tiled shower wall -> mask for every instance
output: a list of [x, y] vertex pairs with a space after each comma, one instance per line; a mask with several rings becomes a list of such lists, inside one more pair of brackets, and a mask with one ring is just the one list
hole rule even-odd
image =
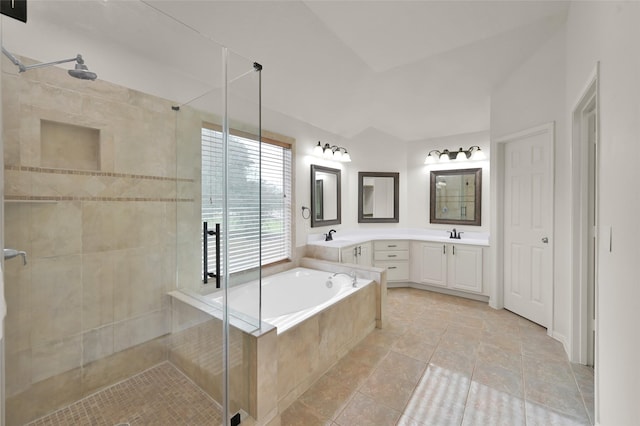
[[[27, 266], [17, 259], [6, 262], [6, 380], [8, 424], [20, 424], [164, 360], [167, 356], [164, 336], [171, 331], [170, 308], [166, 292], [176, 287], [176, 218], [178, 207], [193, 211], [197, 167], [181, 167], [192, 175], [176, 175], [176, 114], [170, 102], [102, 81], [83, 81], [70, 78], [65, 71], [54, 67], [17, 74], [14, 66], [2, 58], [5, 179], [5, 246], [28, 252]], [[85, 134], [99, 136], [81, 141]]]

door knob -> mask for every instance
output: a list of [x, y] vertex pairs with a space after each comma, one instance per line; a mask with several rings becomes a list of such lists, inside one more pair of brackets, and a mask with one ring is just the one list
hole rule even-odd
[[548, 244], [549, 240], [548, 237], [544, 237], [541, 239], [542, 243]]

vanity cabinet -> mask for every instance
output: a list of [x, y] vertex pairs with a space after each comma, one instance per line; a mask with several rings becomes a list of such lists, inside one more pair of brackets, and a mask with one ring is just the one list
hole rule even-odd
[[342, 248], [340, 255], [341, 263], [350, 263], [365, 266], [372, 266], [372, 244], [373, 243], [369, 242], [359, 244]]
[[412, 281], [459, 290], [478, 293], [482, 293], [482, 247], [460, 244], [424, 242], [414, 242], [412, 246], [412, 264], [410, 277]]
[[387, 240], [381, 241], [375, 241], [373, 247], [374, 248], [373, 261], [373, 266], [387, 269], [387, 282], [409, 281], [409, 241]]

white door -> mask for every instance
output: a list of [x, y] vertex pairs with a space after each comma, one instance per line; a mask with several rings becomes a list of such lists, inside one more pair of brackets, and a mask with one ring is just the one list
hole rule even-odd
[[553, 283], [552, 261], [553, 195], [553, 126], [549, 125], [519, 133], [505, 143], [504, 150], [504, 242], [504, 307], [545, 327], [550, 327]]

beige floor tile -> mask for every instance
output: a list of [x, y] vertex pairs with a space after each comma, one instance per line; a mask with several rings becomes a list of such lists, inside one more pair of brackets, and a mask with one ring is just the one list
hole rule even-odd
[[533, 402], [528, 401], [525, 403], [526, 415], [526, 422], [527, 426], [587, 426], [591, 424], [586, 418], [576, 418], [564, 413], [556, 411], [551, 408], [537, 404]]
[[351, 400], [347, 406], [342, 412], [336, 421], [339, 426], [385, 426], [394, 425], [400, 416], [401, 412], [380, 404], [373, 399], [361, 393], [357, 393]]
[[316, 383], [299, 398], [298, 401], [310, 408], [317, 414], [324, 418], [335, 419], [346, 405], [349, 400], [356, 391], [347, 387], [342, 384], [341, 380], [325, 375], [319, 379]]
[[523, 380], [521, 371], [515, 371], [505, 368], [498, 364], [482, 362], [478, 361], [475, 367], [472, 378], [474, 382], [478, 382], [491, 388], [496, 391], [510, 394], [516, 397], [523, 398]]
[[318, 415], [310, 408], [298, 401], [296, 401], [283, 412], [281, 416], [281, 426], [330, 426], [334, 423], [329, 419], [323, 418]]
[[514, 426], [525, 425], [525, 405], [523, 399], [477, 382], [473, 381], [471, 385], [466, 404], [462, 425], [465, 426], [484, 426], [488, 425], [495, 426]]
[[343, 386], [351, 390], [355, 390], [372, 374], [376, 367], [368, 363], [363, 362], [356, 356], [352, 352], [341, 360], [325, 374], [328, 376], [335, 379]]
[[559, 385], [542, 380], [530, 378], [525, 378], [525, 394], [526, 400], [547, 407], [557, 412], [564, 413], [571, 417], [580, 419], [582, 421], [588, 422], [588, 418], [582, 397], [579, 392], [576, 385], [570, 386]]
[[377, 369], [360, 388], [359, 392], [373, 399], [379, 404], [384, 405], [402, 412], [415, 388], [416, 383], [405, 380], [390, 372], [382, 369]]

